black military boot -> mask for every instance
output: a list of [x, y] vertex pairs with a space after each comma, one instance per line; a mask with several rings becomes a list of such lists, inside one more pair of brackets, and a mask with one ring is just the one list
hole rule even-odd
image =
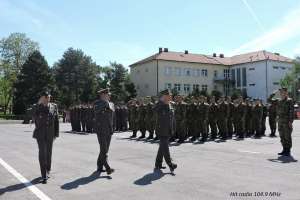
[[291, 149], [287, 148], [283, 155], [284, 156], [291, 156], [290, 151], [290, 150]]
[[177, 164], [173, 163], [168, 164], [169, 167], [171, 172], [173, 173], [176, 168], [177, 168]]
[[164, 166], [161, 165], [163, 164], [155, 164], [155, 168], [153, 169], [157, 170], [166, 169], [166, 167]]
[[190, 140], [193, 142], [197, 139], [196, 138], [194, 135]]
[[286, 148], [283, 148], [282, 152], [278, 153], [278, 155], [284, 155], [286, 152]]
[[107, 175], [110, 175], [116, 171], [112, 168], [108, 168], [110, 169], [106, 169]]
[[147, 139], [153, 139], [153, 133], [150, 133]]
[[131, 135], [130, 138], [136, 138], [136, 131], [133, 131], [132, 137]]
[[138, 138], [141, 139], [145, 138], [145, 132], [142, 132], [142, 135]]

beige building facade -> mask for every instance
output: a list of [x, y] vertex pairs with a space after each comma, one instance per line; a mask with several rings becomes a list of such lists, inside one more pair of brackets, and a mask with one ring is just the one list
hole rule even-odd
[[[291, 69], [293, 65], [292, 59], [276, 54], [264, 51], [254, 52], [230, 57], [226, 57], [222, 54], [218, 55], [214, 54], [211, 56], [199, 54], [191, 54], [187, 51], [183, 52], [170, 52], [166, 49], [160, 48], [158, 53], [147, 58], [130, 65], [130, 77], [136, 88], [138, 96], [156, 96], [160, 91], [168, 88], [176, 91], [182, 95], [187, 95], [191, 93], [196, 89], [200, 91], [205, 90], [210, 94], [214, 90], [220, 91], [223, 95], [230, 95], [231, 91], [236, 88], [242, 90], [250, 96], [266, 100], [267, 97], [277, 86], [272, 85], [278, 83]], [[282, 69], [281, 73], [277, 72], [277, 68]]]

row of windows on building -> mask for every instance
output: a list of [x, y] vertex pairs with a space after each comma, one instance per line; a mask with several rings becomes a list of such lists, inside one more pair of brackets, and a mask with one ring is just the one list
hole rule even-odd
[[206, 69], [193, 69], [189, 68], [173, 67], [168, 67], [170, 66], [164, 68], [164, 74], [167, 76], [175, 75], [176, 76], [191, 76], [198, 77], [202, 76], [203, 77], [207, 77], [208, 75], [208, 70]]
[[[173, 89], [179, 92], [183, 91], [182, 90], [182, 88], [184, 93], [189, 93], [195, 90], [203, 91], [207, 91], [208, 90], [208, 86], [206, 85], [201, 85], [201, 89], [199, 84], [192, 84], [194, 85], [189, 84], [185, 84], [175, 83], [172, 88], [172, 84], [170, 83], [165, 83], [165, 89], [169, 89], [171, 90]], [[182, 87], [183, 85], [183, 88]]]

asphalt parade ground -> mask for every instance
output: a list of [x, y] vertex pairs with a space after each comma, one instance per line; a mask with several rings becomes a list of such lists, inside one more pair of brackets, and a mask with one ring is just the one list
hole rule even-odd
[[300, 200], [300, 162], [296, 160], [300, 159], [300, 121], [294, 122], [292, 158], [284, 157], [278, 157], [277, 154], [281, 149], [279, 137], [275, 138], [264, 137], [260, 139], [247, 138], [243, 141], [231, 140], [224, 142], [212, 141], [202, 144], [198, 142], [192, 143], [188, 142], [180, 145], [171, 144], [171, 152], [174, 162], [178, 164], [175, 174], [171, 174], [168, 168], [161, 171], [153, 171], [155, 158], [158, 146], [156, 142], [136, 139], [132, 140], [128, 139], [131, 133], [115, 133], [112, 140], [109, 156], [109, 163], [117, 171], [109, 177], [103, 172], [100, 177], [95, 174], [97, 157], [99, 152], [99, 145], [95, 134], [74, 134], [69, 132], [70, 124], [60, 124], [60, 136], [54, 143], [53, 152], [52, 173], [47, 185], [40, 184], [38, 179], [40, 175], [38, 159], [38, 149], [36, 141], [32, 137], [33, 125], [11, 124], [0, 124], [0, 199], [11, 200], [57, 199], [86, 200], [102, 199], [111, 200], [142, 200], [147, 199], [156, 200], [199, 199], [203, 200], [250, 199], [264, 199]]

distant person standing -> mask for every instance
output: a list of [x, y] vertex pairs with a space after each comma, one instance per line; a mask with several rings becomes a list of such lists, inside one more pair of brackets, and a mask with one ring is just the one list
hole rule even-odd
[[103, 165], [106, 169], [106, 171], [109, 176], [111, 174], [115, 171], [109, 165], [107, 161], [108, 153], [111, 141], [111, 138], [114, 131], [114, 114], [115, 110], [114, 105], [110, 100], [110, 96], [109, 89], [103, 89], [98, 92], [99, 94], [99, 99], [94, 103], [95, 125], [95, 129], [100, 147], [100, 151], [97, 162], [97, 172], [100, 174], [103, 170]]
[[172, 173], [177, 167], [177, 165], [173, 163], [170, 155], [169, 146], [169, 141], [172, 136], [173, 136], [175, 127], [175, 114], [174, 109], [171, 103], [170, 103], [172, 99], [171, 95], [172, 95], [170, 91], [169, 90], [165, 90], [160, 93], [161, 95], [159, 102], [156, 104], [155, 109], [156, 115], [157, 113], [156, 133], [160, 141], [159, 143], [159, 147], [156, 159], [155, 168], [156, 169], [163, 169], [162, 163], [164, 158], [169, 167]]
[[51, 169], [51, 164], [52, 152], [53, 142], [55, 138], [59, 136], [59, 118], [57, 105], [53, 103], [50, 103], [51, 95], [47, 92], [43, 92], [37, 104], [35, 105], [33, 113], [33, 118], [35, 123], [35, 127], [34, 131], [33, 136], [37, 141], [39, 150], [39, 160], [42, 179], [42, 183], [46, 185]]
[[294, 112], [294, 105], [293, 101], [290, 97], [289, 99], [287, 88], [281, 88], [280, 91], [281, 100], [278, 103], [277, 109], [278, 125], [278, 129], [283, 149], [281, 153], [277, 153], [279, 154], [277, 155], [290, 156], [290, 150], [292, 147], [292, 136], [291, 136], [293, 128]]

